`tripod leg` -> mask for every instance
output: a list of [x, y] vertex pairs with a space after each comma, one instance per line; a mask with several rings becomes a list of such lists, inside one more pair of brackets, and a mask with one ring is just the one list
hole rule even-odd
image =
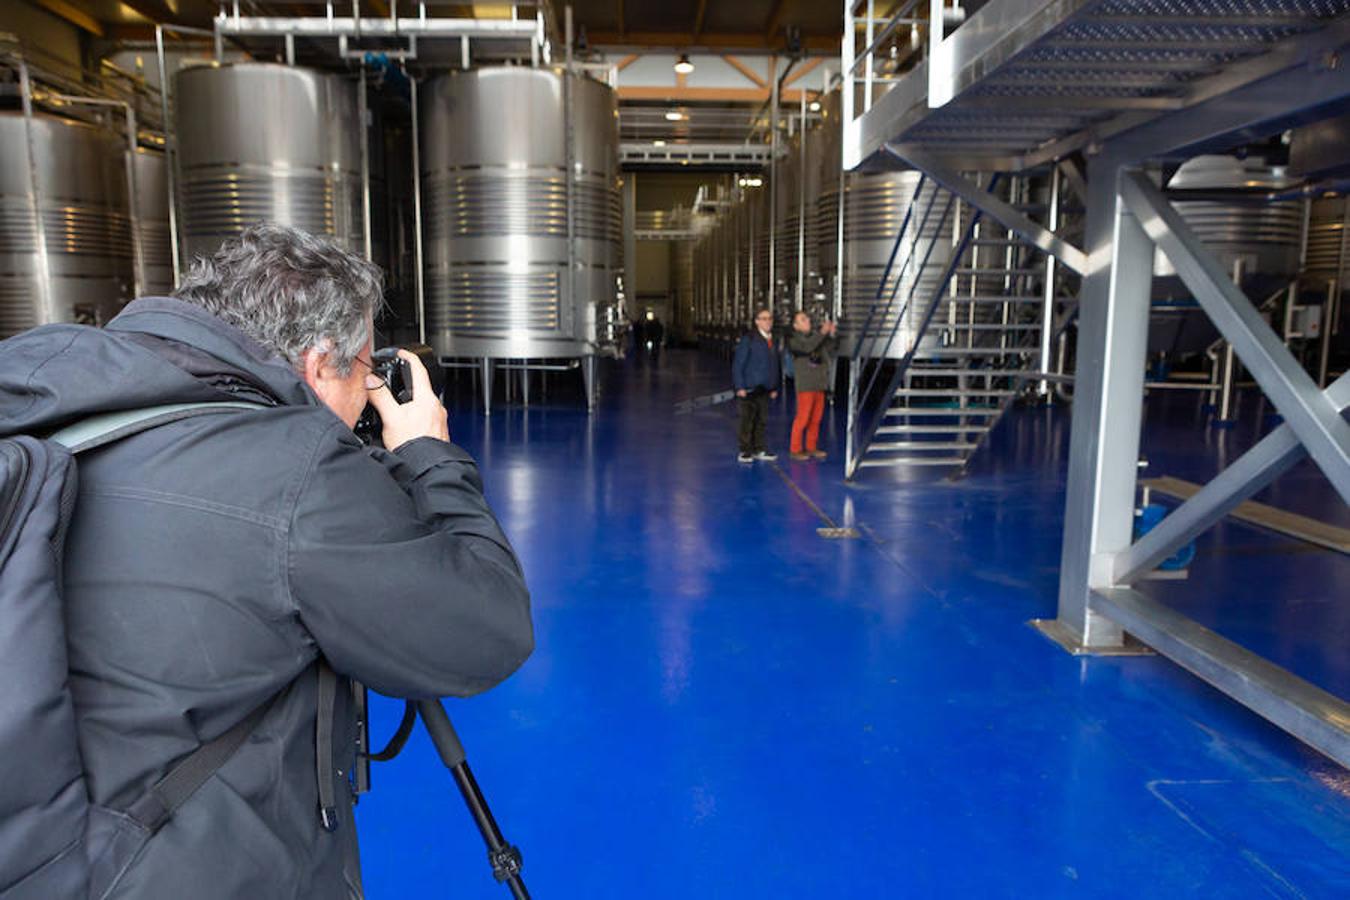
[[520, 876], [522, 858], [519, 849], [506, 842], [467, 763], [464, 749], [440, 700], [418, 701], [418, 711], [445, 766], [450, 770], [487, 847], [489, 860], [496, 880], [507, 884], [516, 900], [528, 900], [529, 895]]

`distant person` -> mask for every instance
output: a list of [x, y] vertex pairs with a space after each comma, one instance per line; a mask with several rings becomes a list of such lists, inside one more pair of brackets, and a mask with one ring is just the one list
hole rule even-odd
[[658, 360], [665, 336], [665, 326], [652, 310], [647, 310], [644, 319], [639, 322], [638, 330], [639, 351], [643, 352], [654, 361]]
[[661, 320], [653, 314], [649, 313], [648, 326], [648, 348], [655, 356], [659, 353], [664, 344], [665, 332], [665, 327]]
[[825, 404], [825, 395], [829, 387], [830, 361], [837, 344], [836, 323], [826, 320], [813, 334], [811, 318], [805, 311], [798, 311], [794, 317], [792, 331], [788, 340], [788, 348], [792, 356], [796, 390], [796, 412], [791, 430], [790, 458], [794, 460], [825, 459], [828, 454], [818, 449], [819, 432]]
[[740, 408], [738, 461], [745, 463], [776, 460], [778, 456], [767, 449], [765, 435], [769, 400], [777, 398], [781, 375], [778, 351], [774, 344], [772, 314], [768, 308], [759, 308], [755, 315], [753, 328], [741, 338], [736, 347], [733, 363], [733, 382]]

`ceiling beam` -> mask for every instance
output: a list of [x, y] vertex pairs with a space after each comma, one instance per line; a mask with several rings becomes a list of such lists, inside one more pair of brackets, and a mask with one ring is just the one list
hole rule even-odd
[[824, 57], [817, 57], [807, 61], [795, 70], [785, 82], [785, 86], [790, 85], [802, 78], [824, 63]]
[[121, 3], [153, 23], [160, 24], [171, 22], [178, 18], [178, 14], [167, 6], [162, 0], [121, 0]]
[[[590, 46], [617, 48], [631, 51], [646, 50], [687, 50], [696, 49], [716, 51], [758, 51], [766, 53], [781, 50], [780, 43], [771, 41], [761, 33], [701, 33], [696, 37], [692, 32], [629, 32], [623, 35], [613, 31], [590, 31], [589, 37]], [[802, 36], [802, 50], [813, 54], [837, 56], [839, 50], [839, 36], [815, 34]]]
[[691, 36], [696, 40], [701, 35], [705, 19], [707, 4], [707, 0], [699, 0]]
[[[155, 38], [155, 29], [153, 25], [140, 25], [118, 24], [108, 26], [105, 30], [105, 39], [112, 42], [153, 42]], [[210, 37], [202, 37], [202, 41], [210, 41]]]
[[62, 0], [37, 0], [37, 5], [75, 26], [98, 37], [104, 36], [104, 28], [99, 22], [86, 12]]
[[782, 18], [785, 10], [786, 0], [775, 0], [774, 4], [766, 21], [765, 30], [766, 39], [771, 40], [776, 37], [780, 27]]
[[[772, 94], [769, 89], [753, 88], [722, 88], [621, 86], [617, 90], [619, 101], [659, 101], [675, 103], [690, 102], [713, 102], [766, 103]], [[783, 90], [779, 101], [785, 104], [799, 103], [804, 92], [810, 100], [815, 92], [796, 90]]]
[[616, 65], [616, 71], [622, 71], [640, 58], [641, 54], [629, 54], [620, 60]]
[[768, 84], [752, 70], [734, 56], [724, 54], [721, 58], [754, 84], [761, 88], [767, 88]]

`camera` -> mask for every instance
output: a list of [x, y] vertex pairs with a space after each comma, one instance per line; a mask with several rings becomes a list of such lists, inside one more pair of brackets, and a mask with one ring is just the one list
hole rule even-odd
[[[413, 400], [413, 379], [410, 363], [397, 356], [400, 349], [406, 350], [417, 356], [427, 370], [434, 394], [440, 396], [444, 387], [444, 373], [432, 348], [421, 344], [383, 347], [372, 352], [371, 372], [382, 380], [398, 403], [405, 404]], [[373, 405], [367, 404], [353, 430], [363, 443], [375, 446], [381, 446], [382, 421]]]

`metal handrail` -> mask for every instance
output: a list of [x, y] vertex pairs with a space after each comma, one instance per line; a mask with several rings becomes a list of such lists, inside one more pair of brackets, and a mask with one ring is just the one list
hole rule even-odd
[[[941, 280], [933, 293], [933, 302], [929, 303], [912, 344], [897, 366], [883, 395], [886, 399], [892, 397], [907, 372], [940, 304], [939, 299], [947, 290], [968, 249], [976, 227], [984, 215], [978, 208], [973, 214], [951, 256]], [[848, 462], [846, 478], [852, 478], [866, 452], [889, 407], [889, 400], [884, 399], [878, 410], [865, 427], [857, 430], [851, 436], [858, 451]], [[856, 399], [855, 411], [859, 415], [857, 424], [861, 424], [860, 415], [871, 389], [870, 384], [868, 391]], [[992, 193], [1000, 183], [1001, 175], [996, 173], [991, 180], [987, 190]], [[873, 384], [880, 369], [880, 364], [872, 378]], [[949, 202], [947, 213], [952, 208]]]
[[[923, 260], [903, 304], [892, 325], [885, 344], [879, 354], [880, 358], [886, 358], [899, 331], [900, 324], [913, 304], [914, 297], [921, 284], [921, 277], [940, 239], [942, 229], [951, 214], [956, 196], [948, 193], [946, 206], [931, 239]], [[939, 192], [935, 190], [929, 205], [929, 210], [936, 203]], [[892, 292], [893, 297], [898, 291], [898, 282]], [[937, 302], [936, 296], [933, 302]]]
[[[874, 354], [881, 362], [874, 368], [868, 383], [859, 396], [860, 409], [865, 405], [876, 383], [888, 354], [906, 314], [912, 306], [915, 294], [922, 283], [922, 275], [941, 236], [941, 231], [951, 213], [955, 199], [954, 195], [948, 193], [946, 206], [929, 242], [927, 250], [911, 285], [908, 293], [890, 329], [886, 343], [879, 354]], [[917, 233], [921, 236], [939, 195], [938, 191], [934, 190]], [[899, 288], [898, 278], [887, 305], [887, 310], [883, 317], [883, 325], [889, 315], [891, 306]], [[947, 287], [944, 283], [942, 291]], [[935, 296], [934, 305], [938, 301]]]
[[860, 53], [847, 73], [850, 77], [855, 75], [860, 65], [875, 53], [896, 30], [901, 24], [914, 25], [927, 23], [926, 19], [908, 15], [920, 0], [906, 0], [898, 10], [894, 13], [880, 33], [873, 40], [869, 46]]
[[[906, 214], [896, 238], [881, 278], [872, 304], [869, 308], [868, 315], [860, 329], [851, 358], [855, 362], [860, 359], [865, 336], [870, 328], [877, 304], [882, 297], [897, 255], [906, 233], [918, 198], [927, 177], [922, 174], [906, 207]], [[840, 226], [842, 231], [847, 225], [841, 221]]]

